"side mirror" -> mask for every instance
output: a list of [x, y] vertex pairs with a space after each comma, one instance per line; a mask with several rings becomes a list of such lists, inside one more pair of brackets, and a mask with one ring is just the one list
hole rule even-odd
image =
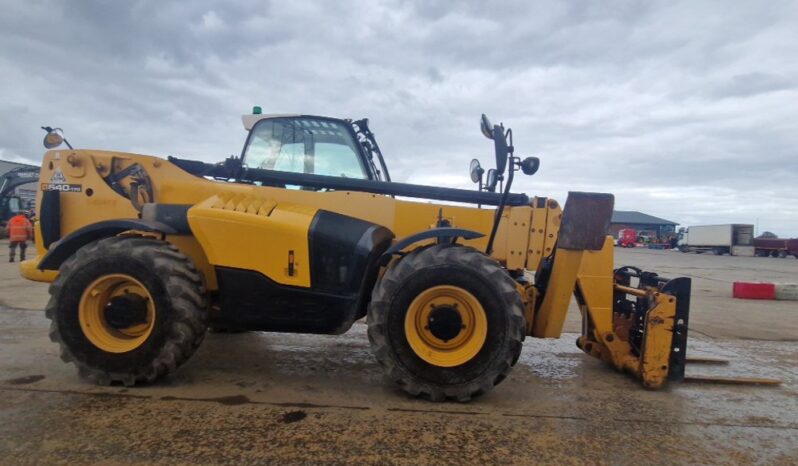
[[63, 131], [59, 128], [42, 127], [48, 132], [44, 138], [43, 144], [46, 149], [51, 149], [55, 148], [59, 146], [64, 142]]
[[482, 133], [486, 138], [494, 140], [496, 160], [496, 169], [499, 175], [503, 174], [505, 171], [509, 152], [509, 148], [503, 126], [499, 125], [492, 125], [486, 114], [481, 114], [480, 127]]
[[485, 189], [491, 192], [495, 192], [496, 187], [498, 180], [497, 173], [495, 169], [489, 169], [487, 172], [487, 176]]
[[481, 181], [485, 170], [481, 167], [480, 162], [476, 159], [472, 159], [469, 169], [472, 182], [477, 183]]
[[539, 158], [535, 157], [526, 157], [520, 164], [522, 172], [526, 175], [531, 175], [535, 174], [538, 170], [540, 166], [540, 162]]
[[485, 114], [481, 114], [480, 127], [482, 133], [485, 137], [489, 139], [493, 139], [493, 126], [488, 118]]

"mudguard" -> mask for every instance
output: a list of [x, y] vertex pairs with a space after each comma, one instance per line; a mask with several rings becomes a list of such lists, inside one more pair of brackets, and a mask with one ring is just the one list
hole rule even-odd
[[380, 264], [383, 266], [387, 265], [393, 255], [399, 253], [409, 245], [428, 239], [433, 238], [440, 240], [447, 239], [452, 240], [461, 237], [466, 240], [476, 239], [486, 236], [476, 231], [461, 228], [443, 227], [426, 230], [416, 233], [403, 238], [395, 243], [383, 253], [380, 259]]
[[136, 219], [116, 219], [93, 223], [74, 231], [51, 245], [49, 249], [37, 266], [41, 270], [58, 270], [63, 262], [83, 246], [100, 239], [117, 235], [127, 230], [136, 230], [169, 234], [177, 233], [173, 228], [161, 222]]

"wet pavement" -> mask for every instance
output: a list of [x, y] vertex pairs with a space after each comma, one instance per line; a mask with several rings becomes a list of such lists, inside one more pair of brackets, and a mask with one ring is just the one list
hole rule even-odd
[[581, 354], [574, 345], [576, 335], [568, 334], [560, 340], [527, 340], [521, 359], [509, 378], [491, 393], [468, 404], [428, 402], [410, 398], [384, 379], [371, 353], [362, 323], [345, 335], [335, 337], [262, 333], [210, 334], [196, 355], [174, 375], [153, 385], [133, 388], [95, 386], [79, 379], [73, 366], [60, 362], [57, 347], [47, 339], [47, 321], [40, 311], [0, 309], [0, 464], [408, 464], [797, 464], [798, 456], [798, 343], [791, 341], [715, 340], [694, 338], [688, 351], [693, 356], [723, 357], [731, 361], [730, 365], [689, 368], [688, 373], [773, 377], [785, 382], [778, 387], [683, 384], [659, 391], [644, 390], [635, 380]]
[[[196, 355], [174, 375], [149, 387], [97, 387], [79, 379], [73, 366], [60, 362], [57, 346], [47, 339], [48, 323], [41, 310], [47, 300], [47, 285], [21, 280], [15, 264], [7, 264], [6, 243], [0, 240], [0, 464], [432, 464], [798, 464], [798, 302], [732, 300], [732, 280], [794, 282], [798, 272], [798, 259], [718, 257], [661, 251], [616, 249], [616, 265], [632, 264], [670, 276], [690, 275], [693, 281], [689, 355], [728, 358], [730, 365], [689, 367], [688, 374], [739, 375], [777, 378], [784, 382], [778, 387], [683, 384], [660, 391], [645, 391], [638, 382], [577, 351], [572, 333], [559, 340], [527, 340], [520, 361], [508, 379], [491, 393], [468, 404], [428, 402], [410, 398], [385, 380], [371, 353], [362, 323], [338, 337], [257, 333], [210, 334]], [[566, 331], [577, 332], [581, 326], [575, 307], [568, 316]]]

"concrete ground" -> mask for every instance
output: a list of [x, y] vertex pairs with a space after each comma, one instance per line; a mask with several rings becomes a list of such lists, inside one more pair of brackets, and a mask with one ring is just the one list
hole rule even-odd
[[[795, 281], [798, 260], [701, 256], [649, 250], [617, 250], [617, 263], [639, 265], [671, 276], [686, 275], [694, 278], [689, 355], [728, 358], [729, 366], [688, 367], [688, 374], [741, 375], [777, 378], [784, 382], [779, 387], [679, 384], [660, 391], [643, 390], [635, 380], [583, 355], [574, 347], [575, 334], [566, 334], [561, 340], [527, 340], [520, 360], [509, 378], [491, 393], [468, 404], [432, 403], [407, 397], [384, 379], [370, 351], [363, 324], [357, 324], [349, 333], [336, 337], [262, 333], [210, 334], [196, 355], [173, 376], [150, 386], [133, 388], [93, 386], [79, 379], [73, 367], [59, 362], [57, 347], [47, 339], [48, 323], [41, 311], [46, 301], [46, 285], [22, 281], [7, 262], [5, 243], [0, 243], [0, 440], [0, 464], [433, 464], [797, 464], [798, 448], [798, 302], [766, 302], [731, 300], [731, 280]], [[569, 316], [569, 330], [578, 330], [574, 316]]]

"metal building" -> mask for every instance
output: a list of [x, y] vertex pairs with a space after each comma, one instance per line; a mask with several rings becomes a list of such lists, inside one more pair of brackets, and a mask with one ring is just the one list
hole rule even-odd
[[675, 234], [675, 228], [679, 223], [646, 214], [636, 211], [613, 211], [610, 228], [610, 234], [617, 237], [619, 229], [630, 228], [637, 230], [638, 234], [648, 234], [655, 240], [664, 240]]

